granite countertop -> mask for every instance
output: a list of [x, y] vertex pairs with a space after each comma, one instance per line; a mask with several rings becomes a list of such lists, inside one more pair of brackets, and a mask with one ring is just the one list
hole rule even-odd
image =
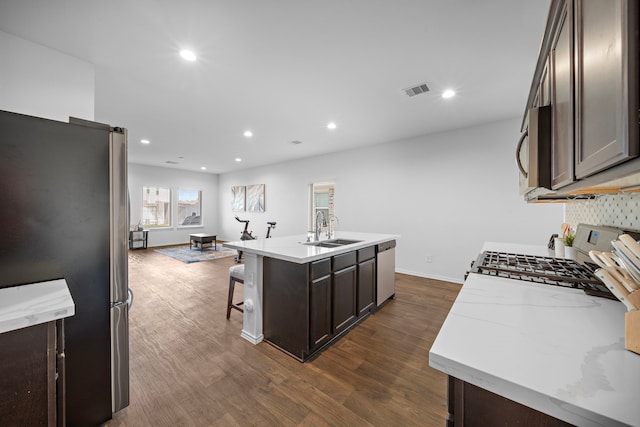
[[7, 332], [75, 315], [75, 306], [65, 279], [58, 279], [52, 281], [42, 282], [0, 289], [0, 333]]
[[[624, 349], [624, 305], [617, 301], [588, 296], [580, 290], [535, 284], [521, 281], [470, 274], [464, 284], [430, 351], [429, 366], [445, 373], [555, 417], [579, 426], [597, 426], [640, 425], [640, 406], [637, 402], [640, 395], [640, 356]], [[488, 243], [481, 249], [549, 256], [548, 248], [510, 244]]]
[[[265, 239], [227, 242], [222, 246], [250, 253], [288, 261], [298, 263], [305, 263], [348, 252], [399, 238], [399, 235], [366, 233], [339, 231], [330, 239], [343, 239], [358, 240], [361, 242], [341, 246], [334, 248], [327, 248], [302, 244], [307, 242], [307, 236], [306, 234]], [[323, 235], [320, 240], [331, 240]]]

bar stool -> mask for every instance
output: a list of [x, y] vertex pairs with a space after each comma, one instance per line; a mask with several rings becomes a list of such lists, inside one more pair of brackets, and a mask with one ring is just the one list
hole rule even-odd
[[240, 306], [245, 302], [233, 303], [233, 299], [235, 286], [235, 282], [239, 283], [244, 284], [244, 264], [234, 266], [229, 269], [229, 274], [230, 278], [229, 283], [229, 289], [227, 305], [227, 313], [226, 318], [229, 319], [230, 317], [231, 309], [235, 309], [241, 312], [244, 310]]

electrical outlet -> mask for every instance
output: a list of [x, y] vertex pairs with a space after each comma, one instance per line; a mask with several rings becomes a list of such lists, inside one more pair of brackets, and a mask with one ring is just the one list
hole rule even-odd
[[431, 255], [426, 255], [425, 260], [426, 263], [432, 263], [433, 261], [433, 256]]

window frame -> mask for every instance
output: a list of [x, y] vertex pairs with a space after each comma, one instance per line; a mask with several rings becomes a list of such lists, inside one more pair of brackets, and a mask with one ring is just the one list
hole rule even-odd
[[[142, 187], [142, 202], [141, 223], [145, 229], [165, 229], [172, 228], [172, 217], [173, 195], [173, 191], [170, 187], [154, 186], [145, 186]], [[153, 224], [149, 223], [155, 218], [149, 218], [146, 214], [147, 210], [152, 206], [148, 201], [146, 195], [151, 194], [151, 190], [155, 190], [157, 196], [159, 197], [161, 192], [167, 191], [168, 197], [168, 201], [164, 202], [166, 206], [163, 210], [167, 219], [166, 221], [161, 224]], [[157, 222], [158, 216], [156, 212], [155, 219]]]
[[[202, 209], [203, 207], [202, 195], [203, 191], [202, 190], [198, 190], [186, 188], [178, 188], [176, 191], [176, 228], [193, 228], [204, 227], [204, 218]], [[190, 224], [184, 224], [184, 222], [189, 216], [184, 216], [184, 219], [181, 220], [182, 216], [180, 213], [180, 206], [181, 202], [180, 197], [180, 191], [185, 192], [193, 192], [197, 193], [198, 197], [198, 212], [192, 212], [199, 214], [197, 215], [200, 219], [198, 223]]]

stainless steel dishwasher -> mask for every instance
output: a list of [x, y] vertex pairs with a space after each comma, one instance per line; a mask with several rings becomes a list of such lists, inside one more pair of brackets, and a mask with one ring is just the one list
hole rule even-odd
[[376, 305], [379, 307], [386, 302], [386, 301], [395, 297], [395, 254], [396, 240], [389, 241], [380, 244], [376, 246], [377, 254], [377, 294]]

